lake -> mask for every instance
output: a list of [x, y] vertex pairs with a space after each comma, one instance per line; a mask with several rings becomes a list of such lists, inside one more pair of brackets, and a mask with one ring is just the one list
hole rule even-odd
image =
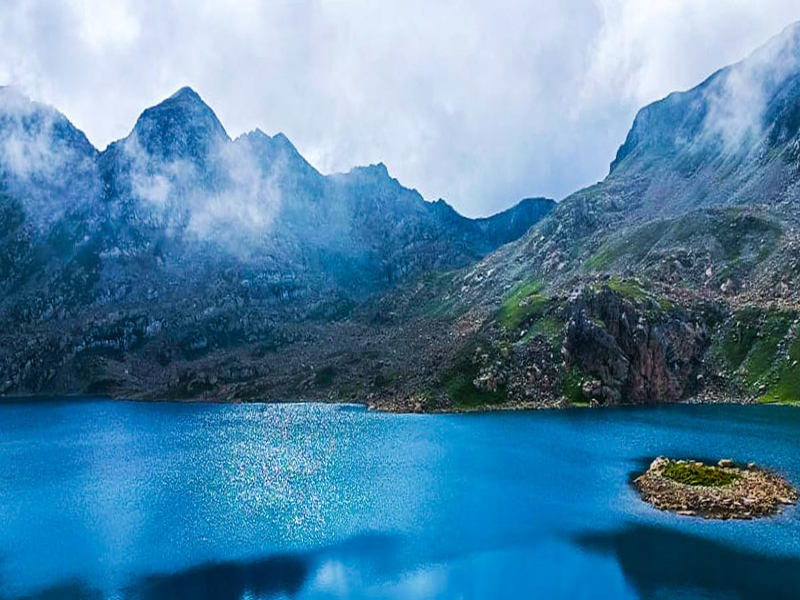
[[775, 468], [796, 484], [800, 483], [800, 410], [787, 407], [747, 406], [679, 406], [457, 415], [397, 415], [369, 412], [360, 407], [317, 404], [267, 404], [223, 405], [72, 400], [0, 404], [0, 598], [531, 598], [800, 598], [800, 512], [793, 506], [774, 518], [748, 522], [713, 522], [662, 513], [641, 502], [629, 482], [655, 455], [752, 461]]

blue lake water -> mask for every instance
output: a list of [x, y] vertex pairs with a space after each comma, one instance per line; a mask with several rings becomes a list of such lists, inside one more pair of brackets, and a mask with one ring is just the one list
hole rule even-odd
[[660, 513], [641, 502], [630, 485], [631, 476], [659, 453], [680, 457], [726, 457], [768, 465], [800, 484], [800, 410], [785, 407], [741, 406], [683, 406], [471, 415], [392, 415], [368, 412], [359, 407], [306, 404], [276, 405], [216, 405], [88, 401], [0, 404], [0, 598], [386, 598], [800, 598], [800, 512], [794, 507], [774, 518], [749, 522], [712, 522]]

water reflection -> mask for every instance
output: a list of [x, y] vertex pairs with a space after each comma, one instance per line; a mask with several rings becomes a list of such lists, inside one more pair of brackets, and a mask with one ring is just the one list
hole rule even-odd
[[173, 574], [153, 576], [146, 579], [129, 588], [124, 596], [132, 600], [137, 599], [168, 600], [179, 598], [233, 600], [248, 596], [262, 598], [267, 598], [279, 595], [294, 596], [301, 590], [310, 570], [309, 558], [301, 554], [297, 555], [286, 554], [269, 557], [265, 559], [248, 563], [224, 563], [204, 565]]
[[102, 600], [103, 596], [101, 592], [82, 582], [78, 581], [69, 581], [54, 585], [38, 591], [32, 594], [21, 597], [20, 600]]
[[[309, 579], [323, 567], [328, 567], [332, 564], [346, 564], [362, 573], [375, 569], [379, 571], [392, 567], [399, 541], [396, 537], [383, 534], [363, 534], [330, 546], [306, 552], [281, 553], [250, 561], [230, 561], [198, 565], [176, 572], [153, 574], [142, 578], [125, 587], [119, 594], [113, 592], [112, 597], [121, 597], [125, 600], [171, 600], [176, 599], [207, 600], [237, 600], [243, 598], [292, 598], [299, 594]], [[5, 596], [0, 593], [0, 600], [98, 600], [107, 595], [85, 582], [70, 579], [23, 596]]]
[[735, 598], [759, 600], [763, 599], [798, 598], [800, 594], [800, 559], [762, 554], [743, 550], [695, 535], [645, 524], [637, 524], [615, 531], [590, 534], [579, 538], [578, 542], [584, 548], [615, 557], [629, 582], [643, 598], [674, 598], [680, 591], [711, 598]]

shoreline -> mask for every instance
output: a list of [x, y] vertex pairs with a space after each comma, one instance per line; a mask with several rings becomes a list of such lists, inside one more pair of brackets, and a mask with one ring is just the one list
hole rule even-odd
[[635, 403], [623, 403], [611, 405], [596, 405], [572, 403], [562, 400], [546, 404], [538, 403], [524, 403], [490, 404], [465, 407], [447, 407], [426, 410], [420, 406], [405, 406], [398, 402], [377, 403], [356, 399], [306, 398], [280, 399], [231, 399], [216, 397], [172, 398], [159, 398], [128, 396], [110, 396], [90, 394], [71, 394], [62, 395], [52, 394], [38, 394], [7, 396], [0, 396], [0, 405], [45, 403], [68, 400], [77, 401], [103, 401], [122, 402], [227, 405], [248, 404], [280, 405], [285, 404], [321, 404], [362, 407], [367, 411], [390, 414], [427, 414], [434, 415], [548, 411], [599, 410], [622, 408], [704, 405], [731, 405], [782, 406], [800, 408], [800, 403], [774, 401], [763, 402], [753, 398], [738, 398], [726, 400], [708, 397], [695, 397], [675, 402]]

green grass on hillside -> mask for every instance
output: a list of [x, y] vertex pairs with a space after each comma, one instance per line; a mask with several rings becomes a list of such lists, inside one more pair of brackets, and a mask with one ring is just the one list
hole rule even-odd
[[723, 267], [718, 270], [717, 278], [729, 277], [736, 270], [763, 261], [771, 254], [782, 234], [780, 226], [768, 219], [746, 213], [737, 207], [723, 210], [701, 211], [673, 219], [653, 222], [611, 237], [596, 250], [584, 263], [584, 270], [591, 272], [611, 272], [616, 263], [623, 260], [631, 264], [640, 264], [652, 253], [657, 255], [667, 253], [671, 250], [694, 246], [707, 247], [716, 254]]
[[792, 318], [788, 313], [776, 313], [768, 314], [761, 328], [760, 334], [753, 345], [745, 364], [747, 370], [746, 381], [748, 385], [755, 386], [769, 376], [777, 361], [782, 360], [777, 355], [779, 346], [789, 331]]
[[572, 366], [564, 376], [562, 392], [563, 396], [569, 400], [573, 404], [585, 404], [586, 400], [583, 395], [582, 388], [583, 383], [586, 379], [585, 375], [579, 368]]
[[758, 321], [761, 315], [760, 311], [756, 309], [744, 309], [734, 314], [735, 324], [734, 328], [726, 333], [721, 341], [721, 347], [722, 355], [728, 367], [734, 370], [738, 369], [747, 357], [758, 337], [759, 327]]
[[636, 262], [642, 261], [661, 238], [667, 230], [664, 223], [656, 223], [648, 224], [628, 232], [621, 237], [602, 245], [595, 254], [588, 258], [585, 264], [586, 269], [593, 271], [605, 271], [618, 260], [624, 257]]
[[481, 365], [475, 362], [475, 355], [482, 351], [492, 356], [494, 352], [488, 344], [479, 340], [475, 340], [460, 350], [453, 365], [444, 372], [443, 383], [449, 398], [454, 406], [462, 408], [473, 408], [487, 405], [500, 404], [506, 401], [507, 395], [505, 387], [501, 387], [495, 391], [488, 391], [477, 388], [473, 383], [480, 373]]
[[761, 402], [800, 402], [800, 332], [792, 330], [792, 325], [798, 314], [792, 311], [772, 311], [764, 312], [755, 308], [748, 308], [736, 312], [732, 326], [722, 336], [718, 344], [718, 351], [726, 366], [739, 377], [744, 388], [754, 394], [760, 394]]
[[554, 347], [559, 347], [564, 339], [565, 325], [561, 319], [554, 316], [547, 316], [540, 319], [533, 325], [532, 329], [533, 333], [540, 335], [547, 339]]
[[684, 463], [672, 462], [663, 470], [663, 476], [684, 485], [697, 486], [722, 487], [730, 485], [741, 478], [738, 474], [729, 472], [716, 467], [691, 463]]
[[608, 287], [622, 296], [633, 300], [640, 301], [650, 298], [640, 281], [630, 278], [623, 279], [616, 277], [610, 277], [607, 282]]
[[540, 282], [530, 281], [517, 287], [506, 299], [501, 306], [498, 317], [501, 324], [508, 331], [514, 331], [518, 329], [528, 320], [542, 316], [548, 307], [550, 301], [549, 297], [541, 293], [543, 286]]
[[769, 388], [769, 393], [762, 396], [761, 401], [773, 401], [789, 403], [800, 403], [800, 335], [796, 335], [789, 347], [788, 358], [782, 361], [776, 372], [776, 382]]

